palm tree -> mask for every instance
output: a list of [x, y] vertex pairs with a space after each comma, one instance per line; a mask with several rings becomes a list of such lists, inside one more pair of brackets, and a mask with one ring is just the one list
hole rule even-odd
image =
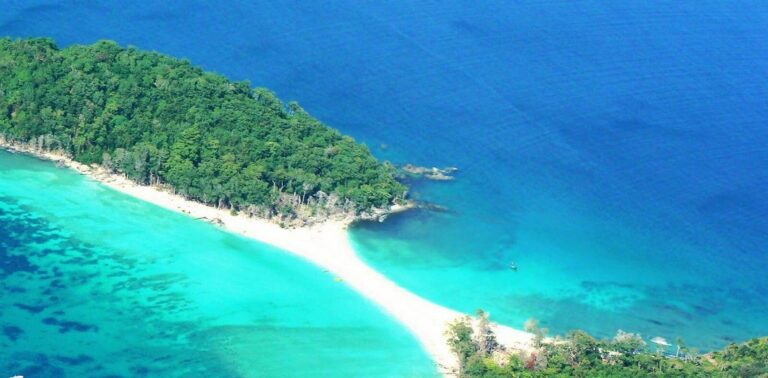
[[687, 349], [686, 345], [684, 341], [681, 337], [677, 337], [675, 342], [677, 346], [677, 350], [675, 356], [678, 359], [681, 351], [685, 353]]

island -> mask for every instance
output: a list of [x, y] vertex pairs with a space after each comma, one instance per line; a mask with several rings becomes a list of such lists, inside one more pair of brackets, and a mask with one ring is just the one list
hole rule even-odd
[[[435, 362], [437, 371], [448, 376], [456, 375], [460, 364], [443, 337], [448, 325], [463, 314], [427, 300], [403, 288], [366, 264], [356, 253], [349, 240], [347, 229], [354, 221], [377, 220], [417, 205], [408, 199], [408, 188], [397, 180], [397, 169], [391, 164], [378, 161], [365, 146], [314, 119], [295, 102], [285, 104], [266, 88], [252, 88], [248, 82], [233, 82], [217, 74], [207, 72], [183, 60], [106, 41], [60, 49], [50, 38], [15, 39], [0, 39], [0, 147], [51, 160], [125, 194], [209, 222], [228, 231], [272, 245], [310, 261], [329, 273], [335, 282], [347, 285], [375, 303], [410, 330]], [[512, 349], [530, 349], [532, 334], [499, 324], [495, 329], [500, 343]]]
[[289, 227], [306, 225], [330, 219], [373, 219], [385, 215], [393, 205], [404, 205], [407, 189], [395, 179], [395, 168], [374, 158], [368, 148], [313, 118], [295, 102], [283, 103], [269, 89], [253, 89], [248, 82], [233, 82], [217, 74], [206, 72], [186, 61], [105, 41], [88, 46], [73, 46], [60, 50], [51, 39], [0, 39], [0, 133], [6, 142], [33, 148], [37, 151], [57, 152], [80, 164], [101, 166], [109, 173], [117, 173], [139, 184], [166, 187], [181, 196], [214, 207], [274, 221]]

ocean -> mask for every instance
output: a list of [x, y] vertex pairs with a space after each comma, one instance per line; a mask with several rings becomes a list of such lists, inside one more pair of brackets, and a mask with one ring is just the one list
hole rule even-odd
[[411, 197], [448, 207], [446, 212], [414, 211], [393, 217], [383, 224], [358, 224], [351, 234], [358, 251], [369, 263], [406, 288], [440, 304], [468, 312], [484, 307], [497, 320], [517, 328], [533, 316], [554, 334], [580, 327], [600, 337], [611, 337], [620, 329], [649, 337], [683, 338], [688, 345], [705, 351], [768, 333], [768, 203], [764, 200], [768, 186], [768, 46], [762, 41], [768, 33], [768, 3], [756, 1], [734, 2], [710, 1], [640, 2], [542, 0], [506, 2], [290, 2], [180, 2], [125, 4], [113, 8], [109, 2], [55, 3], [30, 1], [6, 3], [0, 19], [0, 35], [54, 37], [61, 46], [105, 39], [186, 58], [204, 68], [275, 90], [282, 99], [299, 101], [312, 115], [367, 144], [378, 157], [400, 164], [460, 167], [453, 182], [412, 181]]

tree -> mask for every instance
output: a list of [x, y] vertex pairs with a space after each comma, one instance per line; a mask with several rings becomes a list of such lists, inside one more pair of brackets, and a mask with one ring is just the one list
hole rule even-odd
[[[651, 376], [666, 377], [768, 377], [768, 338], [754, 339], [742, 344], [732, 344], [722, 350], [708, 354], [705, 358], [699, 358], [692, 352], [683, 359], [670, 359], [647, 350], [641, 335], [619, 330], [613, 340], [599, 340], [584, 331], [579, 330], [571, 331], [565, 339], [559, 337], [532, 349], [519, 351], [507, 350], [506, 365], [498, 352], [491, 358], [480, 349], [481, 338], [473, 337], [469, 317], [464, 317], [454, 322], [446, 333], [450, 347], [461, 359], [461, 377], [639, 377]], [[544, 334], [535, 318], [527, 322], [526, 329], [536, 335]], [[483, 319], [487, 319], [487, 313], [478, 310], [478, 329], [483, 328]], [[685, 348], [683, 341], [677, 339], [677, 344]]]
[[477, 353], [479, 349], [473, 338], [473, 330], [471, 324], [471, 320], [468, 316], [466, 317], [460, 318], [449, 324], [446, 334], [449, 346], [457, 357], [459, 362], [460, 370], [463, 371], [469, 357]]
[[622, 330], [618, 330], [616, 335], [613, 340], [612, 347], [618, 351], [625, 354], [635, 354], [645, 349], [646, 343], [639, 334], [631, 333], [626, 332]]
[[590, 365], [596, 363], [600, 356], [598, 352], [598, 343], [596, 339], [584, 331], [578, 330], [569, 332], [567, 347], [569, 351], [568, 358], [572, 367], [577, 368], [585, 364]]
[[478, 346], [480, 354], [484, 357], [492, 354], [499, 346], [489, 320], [489, 314], [481, 309], [477, 309], [476, 314], [478, 319], [477, 323], [478, 325], [477, 329], [478, 331], [475, 337], [475, 341]]
[[687, 347], [684, 341], [681, 337], [677, 337], [675, 342], [677, 347], [676, 354], [675, 352], [675, 357], [679, 357], [680, 353], [681, 352], [686, 353], [687, 351]]
[[534, 334], [534, 346], [537, 348], [541, 347], [542, 343], [548, 332], [548, 328], [541, 328], [538, 320], [534, 318], [531, 318], [525, 322], [524, 329], [528, 332]]

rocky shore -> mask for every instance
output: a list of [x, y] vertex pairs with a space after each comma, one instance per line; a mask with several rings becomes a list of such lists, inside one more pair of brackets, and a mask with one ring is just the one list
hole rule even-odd
[[454, 174], [459, 171], [457, 167], [447, 167], [443, 168], [418, 166], [411, 164], [406, 164], [400, 167], [401, 176], [416, 178], [423, 178], [438, 181], [450, 181], [455, 179]]

